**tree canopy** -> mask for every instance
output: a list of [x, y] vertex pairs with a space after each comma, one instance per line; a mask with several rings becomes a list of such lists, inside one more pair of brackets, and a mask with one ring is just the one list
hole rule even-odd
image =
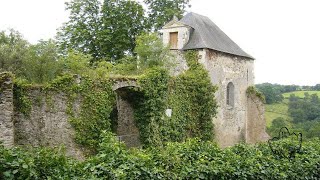
[[148, 11], [148, 24], [151, 29], [158, 30], [168, 22], [175, 16], [180, 19], [181, 18], [182, 18], [184, 13], [185, 13], [187, 7], [191, 7], [190, 6], [189, 4], [190, 0], [144, 0], [144, 3], [148, 5], [149, 10]]
[[130, 0], [105, 0], [102, 4], [97, 0], [73, 0], [67, 4], [67, 8], [66, 9], [70, 11], [70, 19], [60, 30], [58, 37], [61, 48], [66, 51], [73, 49], [84, 53], [89, 54], [93, 57], [93, 61], [104, 60], [115, 62], [127, 55], [134, 55], [134, 51], [136, 44], [136, 37], [143, 32], [153, 30], [157, 30], [167, 22], [176, 16], [181, 18], [186, 8], [189, 4], [189, 0], [179, 0], [175, 1], [171, 0], [152, 0], [154, 1], [145, 0], [144, 2], [148, 8], [147, 12], [145, 12], [141, 3]]

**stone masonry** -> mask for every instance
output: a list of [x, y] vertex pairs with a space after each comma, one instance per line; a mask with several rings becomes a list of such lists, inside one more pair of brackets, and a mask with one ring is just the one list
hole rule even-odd
[[14, 144], [14, 133], [13, 112], [13, 93], [12, 88], [13, 90], [13, 85], [11, 77], [11, 75], [7, 73], [3, 74], [0, 74], [1, 75], [0, 84], [0, 140], [3, 144], [4, 146], [8, 147], [12, 147]]

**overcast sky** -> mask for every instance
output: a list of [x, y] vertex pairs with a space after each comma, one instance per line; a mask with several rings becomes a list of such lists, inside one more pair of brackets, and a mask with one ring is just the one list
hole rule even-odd
[[[207, 16], [244, 50], [255, 58], [255, 67], [256, 83], [267, 82], [285, 84], [314, 85], [320, 82], [320, 60], [319, 56], [320, 32], [320, 0], [203, 0], [191, 0], [191, 7], [190, 11]], [[22, 33], [29, 42], [34, 43], [41, 39], [53, 38], [57, 30], [68, 18], [68, 14], [65, 10], [64, 0], [0, 0], [0, 30], [5, 30], [12, 27]]]

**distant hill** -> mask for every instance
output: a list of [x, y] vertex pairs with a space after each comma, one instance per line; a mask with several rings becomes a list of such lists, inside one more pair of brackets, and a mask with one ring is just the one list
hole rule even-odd
[[320, 97], [320, 91], [295, 91], [293, 92], [284, 93], [281, 95], [283, 95], [285, 99], [286, 97], [286, 99], [290, 97], [291, 94], [295, 94], [295, 96], [297, 96], [301, 98], [304, 98], [305, 95], [303, 94], [308, 93], [310, 94], [308, 95], [317, 94], [318, 97]]
[[293, 94], [301, 98], [304, 98], [306, 92], [310, 94], [308, 95], [317, 94], [319, 98], [320, 96], [320, 91], [292, 91], [294, 92], [283, 93], [284, 99], [282, 102], [278, 103], [270, 104], [266, 104], [265, 109], [265, 115], [267, 127], [270, 127], [273, 120], [278, 117], [282, 117], [289, 120], [290, 122], [290, 117], [288, 113], [288, 99], [292, 93]]

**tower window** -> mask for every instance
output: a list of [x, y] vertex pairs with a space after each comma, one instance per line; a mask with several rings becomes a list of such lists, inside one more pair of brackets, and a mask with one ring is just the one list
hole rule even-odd
[[234, 104], [234, 86], [232, 82], [229, 82], [227, 86], [227, 94], [226, 101], [227, 105], [232, 106], [233, 108]]
[[170, 49], [178, 49], [178, 32], [170, 32], [170, 40], [169, 41]]

